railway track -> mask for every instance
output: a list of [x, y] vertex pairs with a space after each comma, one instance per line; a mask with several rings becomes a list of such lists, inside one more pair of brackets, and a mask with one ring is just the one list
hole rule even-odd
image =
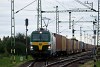
[[75, 62], [86, 59], [86, 58], [89, 58], [89, 56], [87, 57], [86, 56], [84, 57], [72, 58], [67, 59], [63, 60], [62, 60], [48, 64], [45, 66], [42, 67], [65, 67]]
[[63, 57], [55, 58], [45, 61], [41, 60], [43, 61], [31, 61], [30, 63], [26, 64], [26, 66], [25, 65], [21, 67], [64, 67], [65, 67], [72, 64], [73, 63], [77, 62], [78, 61], [90, 58], [92, 57], [90, 57], [91, 53], [89, 50], [88, 52], [84, 52], [79, 54], [72, 55], [67, 57]]
[[[86, 59], [90, 59], [91, 58], [89, 54], [91, 52], [87, 53], [79, 54], [66, 58], [64, 58], [58, 61], [51, 63], [47, 64], [44, 66], [41, 67], [65, 67], [75, 62]], [[87, 54], [87, 55], [86, 56], [86, 54]]]
[[27, 67], [33, 67], [35, 63], [35, 61], [34, 61], [30, 63]]
[[34, 65], [35, 61], [33, 60], [32, 60], [25, 62], [25, 63], [20, 65], [19, 67], [32, 67]]

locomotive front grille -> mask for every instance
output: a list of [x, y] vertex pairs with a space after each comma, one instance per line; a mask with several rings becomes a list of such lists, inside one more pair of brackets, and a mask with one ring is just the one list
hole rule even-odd
[[39, 49], [40, 48], [36, 45], [33, 46], [34, 51], [38, 51]]
[[[40, 50], [38, 45], [34, 45], [33, 47], [34, 51], [39, 51]], [[42, 45], [42, 51], [44, 51], [48, 50], [48, 45], [44, 45], [43, 47]]]
[[38, 50], [47, 50], [48, 48], [48, 42], [34, 42], [32, 43], [33, 49], [37, 51]]
[[48, 45], [44, 45], [42, 48], [43, 52], [44, 51], [48, 50]]

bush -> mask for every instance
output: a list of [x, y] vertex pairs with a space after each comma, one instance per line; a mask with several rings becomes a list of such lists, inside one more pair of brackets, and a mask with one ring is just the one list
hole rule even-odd
[[17, 56], [18, 55], [25, 55], [26, 48], [25, 44], [20, 42], [16, 42], [16, 46], [15, 47]]
[[0, 53], [4, 53], [5, 52], [4, 47], [5, 46], [1, 43], [3, 42], [0, 42]]

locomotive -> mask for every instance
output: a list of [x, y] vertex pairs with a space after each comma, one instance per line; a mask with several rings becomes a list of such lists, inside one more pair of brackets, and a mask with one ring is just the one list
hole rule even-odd
[[79, 41], [75, 38], [69, 39], [64, 36], [60, 35], [61, 34], [52, 33], [49, 31], [41, 28], [40, 30], [34, 31], [31, 33], [30, 42], [30, 51], [33, 58], [46, 58], [51, 56], [64, 55], [68, 55], [73, 53], [77, 53], [85, 51], [88, 51], [92, 49], [93, 48], [95, 47], [91, 44], [85, 43], [81, 41]]
[[30, 42], [30, 48], [31, 54], [34, 58], [43, 57], [47, 57], [51, 55], [55, 55], [56, 51], [56, 41], [55, 43], [56, 40], [52, 33], [46, 30], [42, 29], [36, 31], [34, 31], [31, 33]]

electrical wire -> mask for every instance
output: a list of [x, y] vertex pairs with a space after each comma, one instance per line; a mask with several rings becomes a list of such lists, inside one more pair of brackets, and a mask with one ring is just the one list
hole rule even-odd
[[38, 11], [36, 10], [32, 10], [26, 9], [23, 11]]
[[32, 2], [27, 5], [19, 10], [15, 12], [15, 14], [24, 9], [32, 4], [38, 0], [36, 0]]
[[66, 9], [66, 7], [59, 2], [60, 1], [54, 0], [62, 6], [62, 7]]
[[77, 2], [90, 9], [93, 9], [90, 7], [78, 0], [74, 0]]
[[49, 7], [53, 6], [54, 8], [55, 4], [50, 2], [50, 1], [45, 0], [43, 1], [47, 2], [47, 6], [46, 4], [43, 6], [48, 7]]
[[43, 1], [47, 1], [49, 4], [54, 5], [56, 4], [50, 2], [50, 1], [45, 0]]

